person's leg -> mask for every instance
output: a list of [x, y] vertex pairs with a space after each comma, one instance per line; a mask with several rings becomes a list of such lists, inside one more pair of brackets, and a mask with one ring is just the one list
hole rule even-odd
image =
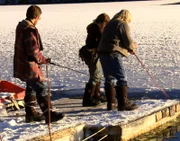
[[126, 110], [133, 110], [137, 108], [137, 105], [135, 104], [130, 103], [130, 101], [128, 99], [128, 92], [127, 79], [125, 71], [123, 64], [122, 57], [124, 57], [120, 54], [115, 54], [114, 56], [114, 60], [115, 66], [113, 70], [114, 70], [114, 75], [117, 80], [117, 84], [115, 88], [116, 89], [116, 93], [118, 101], [118, 109], [119, 111]]
[[117, 109], [118, 103], [117, 105], [116, 94], [115, 88], [113, 84], [107, 83], [105, 81], [105, 92], [107, 100], [107, 110], [113, 110]]
[[112, 73], [114, 67], [113, 60], [113, 56], [111, 55], [105, 55], [101, 54], [100, 56], [100, 60], [102, 65], [103, 72], [105, 79], [104, 88], [107, 101], [107, 110], [112, 110], [117, 109], [117, 104], [116, 95], [115, 86], [117, 81], [113, 75], [113, 71]]
[[117, 87], [116, 85], [116, 90], [118, 102], [118, 109], [119, 111], [130, 110], [128, 111], [136, 109], [139, 107], [135, 104], [131, 103], [128, 99], [128, 87], [125, 85], [118, 85]]
[[49, 123], [48, 107], [49, 104], [50, 106], [50, 120], [51, 118], [50, 122], [54, 122], [59, 120], [63, 118], [65, 116], [61, 113], [59, 113], [52, 110], [52, 105], [50, 100], [49, 102], [48, 95], [46, 89], [46, 87], [44, 83], [40, 82], [34, 82], [30, 84], [33, 88], [36, 93], [37, 100], [40, 107], [45, 117], [45, 122], [48, 123]]
[[97, 106], [101, 104], [102, 103], [98, 100], [94, 98], [94, 94], [96, 86], [97, 85], [95, 85], [88, 83], [87, 82], [85, 89], [83, 97], [82, 105], [85, 106]]
[[102, 77], [102, 68], [101, 63], [99, 58], [98, 57], [95, 63], [94, 61], [91, 71], [91, 83], [95, 85], [94, 97], [95, 99], [100, 101], [101, 102], [106, 102], [106, 97], [105, 97], [102, 95], [100, 90]]
[[100, 76], [93, 75], [96, 73], [94, 73], [96, 69], [96, 63], [92, 62], [93, 61], [87, 58], [85, 58], [86, 65], [88, 66], [89, 72], [89, 80], [85, 87], [85, 89], [83, 97], [82, 105], [85, 106], [96, 106], [100, 104], [101, 103], [100, 100], [94, 99], [94, 97], [96, 86], [96, 81], [95, 83], [94, 79], [99, 79], [98, 77]]
[[101, 82], [102, 76], [102, 68], [101, 63], [99, 57], [94, 63], [93, 62], [89, 68], [90, 72], [90, 80], [88, 80], [92, 82], [90, 83], [97, 84], [99, 82]]
[[25, 105], [25, 111], [26, 115], [25, 116], [25, 121], [28, 122], [39, 121], [44, 120], [43, 114], [42, 116], [39, 112], [37, 112], [35, 108], [36, 108], [36, 93], [32, 87], [27, 82], [26, 84], [26, 90], [24, 99]]

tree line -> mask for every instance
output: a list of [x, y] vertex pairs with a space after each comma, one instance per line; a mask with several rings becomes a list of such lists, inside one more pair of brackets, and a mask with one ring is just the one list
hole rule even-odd
[[[90, 2], [116, 2], [120, 1], [118, 2], [123, 1], [137, 1], [135, 0], [0, 0], [0, 4], [6, 5], [17, 4], [47, 4], [62, 3], [83, 3], [87, 2], [85, 3]], [[138, 0], [140, 1], [142, 0]]]

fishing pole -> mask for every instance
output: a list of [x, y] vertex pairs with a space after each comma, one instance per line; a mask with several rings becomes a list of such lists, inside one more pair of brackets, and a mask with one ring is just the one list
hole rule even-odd
[[52, 141], [52, 137], [51, 128], [51, 119], [50, 106], [50, 82], [49, 77], [48, 64], [46, 64], [46, 75], [47, 79], [48, 91], [48, 121], [49, 119], [48, 123], [48, 127], [49, 133], [50, 141]]
[[[62, 65], [52, 62], [49, 63], [49, 64], [63, 68], [73, 71], [78, 73], [83, 74], [87, 76], [89, 76], [89, 74], [76, 70]], [[55, 50], [51, 48], [51, 52], [52, 51], [58, 54], [60, 54], [55, 51]]]
[[163, 93], [166, 97], [168, 100], [169, 98], [169, 97], [167, 93], [161, 88], [159, 84], [153, 76], [151, 73], [150, 75], [150, 73], [146, 68], [145, 66], [136, 54], [134, 54], [137, 59], [140, 63], [141, 65], [144, 69], [154, 82], [155, 83], [158, 88], [159, 86], [159, 88]]
[[66, 68], [67, 69], [78, 73], [83, 74], [87, 76], [90, 76], [88, 74], [80, 71], [76, 70], [73, 69], [59, 64], [52, 62], [49, 63], [52, 65], [57, 66], [62, 68]]

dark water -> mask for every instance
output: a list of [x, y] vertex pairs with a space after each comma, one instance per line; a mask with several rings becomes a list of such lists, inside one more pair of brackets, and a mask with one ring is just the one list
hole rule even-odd
[[129, 140], [132, 141], [180, 141], [180, 117], [177, 118], [177, 119], [171, 122], [165, 124], [149, 132], [138, 137], [134, 139]]
[[[173, 121], [169, 122], [170, 123], [165, 123], [165, 124], [149, 132], [134, 139], [130, 140], [131, 141], [180, 141], [180, 117], [179, 117]], [[142, 93], [137, 92], [137, 94], [133, 92], [129, 94], [131, 95], [130, 96], [134, 98], [134, 97], [138, 99], [144, 96], [146, 96], [150, 99], [166, 99], [162, 92], [160, 91], [152, 91], [145, 95]], [[168, 95], [170, 99], [180, 99], [180, 94], [179, 96], [180, 90], [178, 89], [174, 89], [170, 90], [166, 90], [166, 92]]]

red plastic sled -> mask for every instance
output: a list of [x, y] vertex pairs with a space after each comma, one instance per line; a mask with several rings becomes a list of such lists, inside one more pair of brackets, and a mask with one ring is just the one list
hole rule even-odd
[[[24, 99], [25, 93], [25, 89], [11, 82], [3, 80], [0, 80], [0, 105], [4, 105], [5, 102], [9, 100], [20, 100]], [[2, 97], [1, 95], [1, 91], [3, 93], [7, 93], [11, 94], [5, 97]]]

